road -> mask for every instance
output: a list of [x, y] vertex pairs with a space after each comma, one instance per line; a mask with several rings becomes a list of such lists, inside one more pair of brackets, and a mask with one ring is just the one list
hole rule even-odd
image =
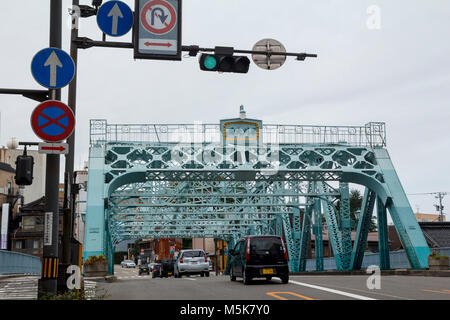
[[[291, 276], [289, 284], [282, 284], [278, 278], [274, 278], [270, 281], [255, 278], [250, 285], [244, 285], [241, 278], [231, 283], [229, 276], [222, 275], [216, 276], [212, 271], [210, 277], [191, 276], [178, 279], [173, 277], [152, 279], [149, 275], [138, 276], [138, 268], [126, 269], [116, 265], [115, 270], [116, 282], [95, 282], [91, 280], [85, 280], [88, 299], [123, 300], [268, 300], [412, 300], [450, 300], [450, 277], [391, 276], [381, 276], [380, 289], [368, 289], [367, 282], [369, 276]], [[10, 299], [31, 300], [37, 298], [37, 284], [39, 277], [35, 276], [24, 276], [24, 277], [0, 279], [0, 300]]]
[[283, 285], [278, 278], [273, 278], [270, 282], [263, 279], [254, 279], [250, 285], [244, 286], [240, 277], [234, 283], [225, 275], [215, 276], [212, 271], [210, 277], [191, 276], [178, 279], [172, 277], [168, 278], [152, 278], [146, 275], [139, 276], [135, 268], [126, 269], [116, 265], [115, 270], [117, 281], [110, 283], [98, 283], [98, 287], [106, 292], [106, 299], [129, 300], [234, 300], [385, 300], [450, 300], [450, 277], [391, 276], [381, 276], [380, 289], [368, 289], [367, 282], [369, 275], [365, 276], [291, 276], [288, 284]]

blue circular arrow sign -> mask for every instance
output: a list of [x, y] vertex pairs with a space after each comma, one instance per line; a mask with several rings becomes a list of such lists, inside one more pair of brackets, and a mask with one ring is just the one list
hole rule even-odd
[[108, 1], [101, 6], [98, 11], [97, 16], [97, 23], [99, 27], [104, 33], [108, 35], [117, 37], [122, 36], [129, 32], [133, 25], [134, 18], [132, 10], [130, 9], [128, 5], [120, 1]]
[[31, 65], [31, 72], [36, 81], [43, 86], [50, 89], [59, 89], [69, 84], [73, 79], [75, 72], [75, 65], [71, 57], [63, 50], [55, 48], [47, 48], [40, 51], [33, 57]]

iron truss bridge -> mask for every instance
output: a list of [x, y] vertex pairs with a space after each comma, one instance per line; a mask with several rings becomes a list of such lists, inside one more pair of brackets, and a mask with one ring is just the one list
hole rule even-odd
[[[326, 230], [338, 270], [361, 269], [371, 219], [376, 211], [381, 269], [390, 269], [387, 221], [388, 210], [413, 269], [428, 268], [427, 257], [430, 252], [386, 149], [385, 123], [369, 123], [361, 127], [299, 126], [263, 125], [261, 120], [248, 119], [241, 113], [241, 118], [221, 120], [220, 124], [166, 125], [128, 125], [108, 124], [106, 120], [91, 120], [87, 209], [84, 260], [91, 255], [105, 254], [110, 262], [110, 272], [113, 272], [113, 259], [114, 245], [121, 241], [142, 238], [216, 238], [226, 240], [231, 248], [241, 236], [270, 234], [283, 236], [288, 250], [291, 271], [304, 271], [311, 240], [314, 234], [314, 253], [317, 270], [323, 270], [323, 235]], [[361, 185], [365, 190], [353, 241], [350, 213], [349, 183]]]

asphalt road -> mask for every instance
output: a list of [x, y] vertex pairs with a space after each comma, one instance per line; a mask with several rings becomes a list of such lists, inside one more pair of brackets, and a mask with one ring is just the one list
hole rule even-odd
[[450, 277], [391, 276], [381, 276], [380, 281], [380, 289], [368, 289], [367, 284], [369, 276], [291, 276], [289, 284], [282, 284], [278, 278], [273, 278], [270, 282], [263, 279], [254, 279], [250, 285], [244, 285], [239, 277], [235, 282], [230, 281], [229, 276], [216, 276], [212, 271], [210, 277], [191, 276], [178, 279], [172, 277], [168, 278], [152, 278], [146, 275], [138, 276], [138, 269], [123, 269], [116, 265], [115, 270], [117, 281], [110, 283], [97, 283], [98, 288], [107, 295], [105, 299], [126, 300], [429, 300], [450, 300]]

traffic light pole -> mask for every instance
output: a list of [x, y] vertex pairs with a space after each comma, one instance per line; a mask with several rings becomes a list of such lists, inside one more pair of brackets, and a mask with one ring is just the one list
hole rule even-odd
[[[69, 147], [69, 151], [65, 158], [65, 169], [64, 184], [65, 182], [64, 191], [65, 189], [64, 198], [64, 206], [63, 247], [63, 263], [67, 265], [71, 264], [71, 244], [73, 237], [73, 221], [75, 205], [75, 197], [72, 186], [75, 184], [74, 177], [74, 163], [75, 141], [75, 130], [74, 128], [72, 135], [66, 139]], [[68, 100], [68, 106], [73, 112], [76, 117], [76, 93], [77, 63], [78, 55], [77, 48], [72, 41], [74, 39], [78, 37], [78, 20], [72, 20], [70, 55], [75, 65], [75, 73], [73, 78], [69, 85]], [[79, 0], [73, 0], [72, 8], [79, 6]], [[78, 17], [74, 15], [73, 19], [78, 19]]]
[[[303, 60], [308, 57], [317, 57], [317, 54], [300, 53], [280, 52], [261, 51], [249, 50], [245, 50], [235, 49], [231, 47], [225, 47], [206, 48], [202, 48], [196, 45], [191, 45], [189, 46], [182, 46], [182, 51], [189, 52], [189, 56], [196, 56], [200, 52], [215, 52], [218, 48], [222, 49], [227, 48], [229, 49], [230, 54], [236, 53], [249, 54], [259, 54], [271, 56], [277, 55], [284, 56], [292, 56], [297, 57], [297, 60]], [[72, 41], [78, 46], [76, 47], [83, 49], [87, 49], [93, 47], [126, 48], [131, 49], [135, 48], [134, 47], [133, 43], [122, 42], [104, 41], [96, 41], [86, 37], [78, 37]]]
[[[60, 158], [59, 154], [47, 154], [46, 159], [46, 184], [45, 188], [46, 202], [46, 211], [44, 219], [45, 221], [43, 255], [42, 262], [42, 274], [38, 286], [38, 296], [49, 295], [53, 295], [57, 294], [57, 281], [59, 261], [59, 184]], [[50, 47], [61, 48], [62, 36], [62, 4], [60, 0], [51, 0], [50, 5]], [[61, 89], [50, 90], [50, 97], [54, 100], [61, 100]], [[44, 243], [51, 238], [51, 242]]]

